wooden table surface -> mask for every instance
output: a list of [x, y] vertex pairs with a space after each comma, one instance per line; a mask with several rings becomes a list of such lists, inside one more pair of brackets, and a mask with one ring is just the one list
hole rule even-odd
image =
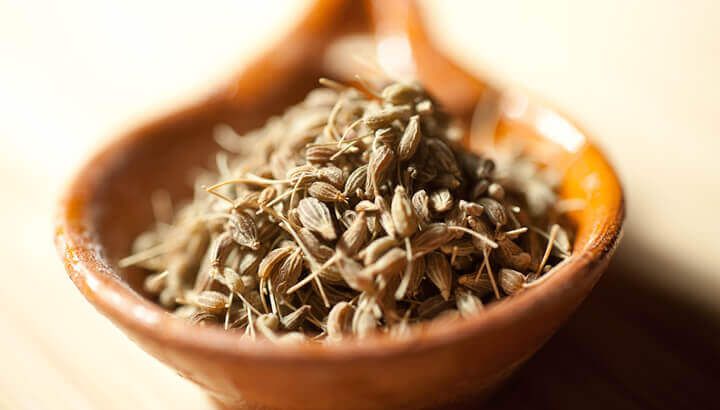
[[[502, 80], [509, 78], [554, 100], [596, 133], [620, 169], [628, 195], [629, 213], [626, 235], [606, 275], [577, 313], [488, 405], [496, 409], [647, 409], [718, 408], [716, 391], [720, 386], [720, 260], [716, 243], [720, 230], [716, 215], [720, 202], [720, 161], [713, 160], [720, 148], [720, 109], [720, 25], [720, 3], [710, 0], [693, 0], [682, 4], [649, 0], [586, 2], [511, 0], [499, 3], [483, 0], [475, 2], [431, 2], [438, 37], [451, 36], [448, 49], [467, 63]], [[57, 194], [74, 167], [110, 135], [205, 92], [212, 79], [246, 61], [303, 7], [289, 1], [248, 8], [232, 0], [216, 1], [213, 6], [178, 2], [131, 0], [113, 5], [83, 0], [70, 0], [60, 3], [32, 0], [21, 2], [0, 2], [0, 225], [0, 260], [4, 261], [0, 291], [0, 409], [212, 409], [212, 405], [200, 390], [142, 352], [85, 302], [66, 276], [52, 246], [52, 219]]]

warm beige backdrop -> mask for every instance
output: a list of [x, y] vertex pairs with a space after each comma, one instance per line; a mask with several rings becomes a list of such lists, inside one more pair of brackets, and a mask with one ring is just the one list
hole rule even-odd
[[[80, 161], [106, 139], [131, 125], [201, 94], [218, 78], [249, 59], [304, 7], [306, 0], [253, 2], [238, 0], [204, 2], [127, 0], [123, 2], [15, 0], [0, 0], [0, 224], [5, 234], [0, 241], [0, 258], [5, 261], [0, 297], [0, 409], [148, 409], [155, 408], [200, 409], [209, 406], [203, 395], [193, 386], [145, 355], [88, 306], [65, 276], [51, 246], [51, 214], [60, 187]], [[425, 1], [435, 34], [459, 60], [499, 81], [528, 88], [558, 104], [596, 134], [624, 176], [629, 202], [628, 236], [620, 252], [629, 260], [638, 249], [638, 274], [648, 277], [650, 285], [666, 288], [720, 316], [719, 247], [711, 241], [720, 234], [715, 215], [720, 206], [720, 165], [716, 158], [720, 145], [720, 3], [713, 0], [672, 1], [652, 0], [568, 0], [444, 1]]]

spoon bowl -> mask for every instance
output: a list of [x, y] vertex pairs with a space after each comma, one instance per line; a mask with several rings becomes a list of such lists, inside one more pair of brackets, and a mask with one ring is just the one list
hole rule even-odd
[[[583, 131], [555, 111], [526, 97], [498, 92], [442, 56], [424, 35], [415, 3], [403, 1], [369, 3], [367, 9], [358, 9], [357, 2], [328, 0], [316, 2], [285, 39], [208, 98], [121, 136], [88, 162], [70, 184], [62, 200], [55, 235], [57, 249], [73, 282], [87, 299], [143, 349], [207, 391], [223, 408], [348, 409], [437, 407], [462, 402], [480, 403], [546, 342], [579, 305], [599, 279], [621, 236], [624, 207], [622, 190], [613, 169]], [[432, 327], [404, 341], [381, 336], [335, 345], [274, 345], [263, 341], [249, 342], [219, 328], [193, 326], [171, 315], [144, 295], [141, 270], [118, 268], [117, 261], [128, 254], [133, 239], [152, 223], [151, 194], [159, 188], [168, 191], [177, 203], [191, 194], [190, 169], [208, 166], [213, 153], [219, 149], [212, 138], [213, 127], [223, 122], [241, 133], [262, 125], [270, 117], [297, 102], [315, 85], [318, 77], [333, 74], [322, 64], [324, 52], [340, 35], [367, 32], [372, 26], [379, 39], [397, 35], [410, 48], [416, 75], [452, 114], [469, 120], [478, 101], [494, 101], [492, 136], [499, 141], [512, 137], [524, 141], [531, 157], [562, 171], [561, 198], [583, 198], [587, 206], [570, 214], [577, 228], [572, 257], [535, 285], [503, 301], [489, 305], [481, 316]], [[481, 138], [470, 136], [467, 143], [477, 150]]]

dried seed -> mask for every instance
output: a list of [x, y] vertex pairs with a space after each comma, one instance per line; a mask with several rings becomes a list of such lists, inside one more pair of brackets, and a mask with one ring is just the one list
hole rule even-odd
[[417, 309], [419, 318], [428, 319], [434, 317], [444, 310], [448, 309], [452, 304], [444, 299], [441, 295], [435, 295], [421, 302]]
[[474, 202], [469, 202], [464, 200], [460, 200], [458, 204], [460, 208], [468, 215], [477, 217], [481, 216], [484, 210], [483, 206]]
[[476, 296], [470, 292], [460, 288], [455, 289], [455, 298], [457, 309], [462, 316], [467, 317], [475, 315], [484, 309], [481, 299]]
[[363, 339], [369, 336], [375, 332], [377, 328], [377, 321], [375, 317], [370, 309], [359, 309], [355, 311], [352, 322], [352, 331], [359, 339]]
[[308, 193], [313, 197], [321, 201], [326, 202], [332, 202], [347, 203], [347, 197], [340, 191], [334, 186], [326, 182], [318, 181], [313, 183], [309, 186]]
[[491, 183], [488, 187], [488, 195], [489, 195], [494, 199], [499, 201], [504, 199], [505, 195], [505, 191], [504, 189], [500, 184], [496, 183]]
[[363, 264], [367, 266], [375, 262], [384, 254], [390, 249], [397, 245], [397, 240], [389, 236], [385, 236], [374, 240], [359, 253], [359, 255], [363, 260]]
[[432, 192], [429, 197], [429, 202], [432, 209], [436, 212], [440, 213], [445, 212], [451, 209], [454, 203], [452, 195], [448, 189], [441, 189]]
[[404, 268], [407, 261], [406, 252], [399, 248], [392, 248], [381, 256], [377, 261], [365, 267], [363, 274], [371, 277], [379, 275], [388, 276], [398, 273]]
[[216, 314], [223, 313], [227, 306], [228, 299], [226, 295], [216, 291], [207, 290], [199, 293], [190, 295], [187, 301], [201, 310], [209, 313]]
[[356, 261], [346, 256], [343, 255], [338, 257], [337, 264], [339, 268], [338, 270], [345, 284], [358, 291], [373, 291], [373, 278], [372, 273], [366, 270]]
[[366, 116], [363, 121], [367, 127], [373, 130], [388, 126], [394, 121], [408, 118], [412, 113], [412, 107], [405, 105], [399, 106], [391, 106]]
[[451, 233], [449, 231], [447, 225], [439, 223], [435, 223], [427, 226], [413, 237], [411, 242], [414, 255], [421, 256], [437, 249], [448, 241]]
[[394, 227], [397, 233], [401, 237], [409, 237], [414, 234], [417, 229], [417, 223], [411, 202], [407, 195], [405, 188], [401, 186], [396, 186], [391, 205], [391, 214]]
[[276, 295], [284, 295], [289, 287], [296, 284], [302, 272], [303, 261], [301, 249], [296, 249], [293, 253], [287, 256], [278, 270], [277, 278], [273, 281], [276, 283]]
[[486, 215], [491, 222], [497, 227], [501, 227], [507, 223], [507, 215], [504, 206], [496, 200], [489, 198], [482, 198], [478, 200], [479, 204], [483, 206]]
[[331, 165], [318, 169], [317, 173], [318, 177], [323, 181], [328, 183], [332, 185], [338, 189], [343, 189], [345, 182], [345, 176], [341, 168]]
[[313, 164], [322, 164], [330, 162], [332, 157], [338, 152], [338, 147], [335, 145], [317, 145], [313, 146], [309, 146], [306, 150], [305, 156], [307, 161]]
[[300, 201], [298, 208], [298, 215], [300, 220], [305, 227], [320, 234], [325, 240], [333, 240], [336, 238], [336, 234], [333, 222], [332, 217], [326, 205], [315, 198], [305, 198]]
[[260, 263], [258, 270], [258, 275], [261, 279], [271, 277], [282, 264], [285, 260], [295, 249], [290, 247], [278, 248], [274, 249], [267, 254]]
[[281, 320], [282, 327], [286, 330], [292, 331], [298, 329], [302, 325], [311, 309], [311, 306], [307, 305], [303, 305], [296, 310], [289, 314], [283, 317]]
[[378, 209], [379, 213], [379, 221], [386, 233], [392, 237], [396, 237], [397, 233], [392, 214], [386, 200], [381, 196], [375, 196], [375, 204]]
[[365, 245], [369, 238], [369, 233], [367, 227], [367, 221], [364, 213], [360, 213], [346, 231], [342, 234], [338, 243], [338, 248], [343, 250], [348, 255], [353, 256], [357, 255], [361, 248]]
[[513, 295], [522, 289], [526, 281], [525, 275], [515, 270], [505, 268], [500, 270], [499, 275], [499, 279], [500, 285], [505, 293], [509, 295]]
[[366, 193], [373, 192], [377, 197], [379, 186], [383, 183], [386, 172], [391, 168], [395, 155], [392, 149], [388, 145], [381, 144], [371, 153], [368, 165], [367, 176], [365, 188]]
[[438, 252], [432, 252], [425, 256], [427, 273], [427, 276], [438, 289], [445, 300], [449, 299], [453, 280], [451, 268], [445, 256]]
[[225, 267], [223, 271], [223, 282], [228, 289], [232, 292], [236, 294], [242, 294], [245, 290], [245, 282], [243, 282], [241, 275], [231, 268]]
[[273, 200], [276, 196], [277, 192], [276, 188], [272, 186], [267, 186], [269, 187], [264, 188], [260, 193], [257, 200], [259, 205], [264, 205]]
[[504, 234], [499, 234], [496, 238], [498, 245], [498, 251], [496, 254], [499, 262], [503, 265], [519, 271], [525, 271], [530, 267], [531, 259], [531, 255], [524, 251]]
[[359, 202], [358, 203], [355, 207], [356, 212], [374, 212], [379, 210], [377, 206], [372, 202], [368, 200], [363, 200]]
[[436, 138], [425, 139], [429, 149], [433, 156], [433, 161], [437, 164], [438, 168], [455, 176], [460, 176], [460, 171], [457, 164], [457, 161], [452, 151], [445, 142]]
[[411, 117], [398, 144], [398, 159], [401, 161], [406, 161], [413, 157], [418, 148], [419, 145], [422, 138], [419, 125], [419, 116], [416, 115]]
[[368, 165], [361, 165], [352, 172], [349, 176], [345, 182], [344, 191], [343, 193], [347, 196], [353, 196], [357, 191], [365, 188], [368, 171]]
[[458, 284], [467, 288], [471, 290], [477, 294], [482, 297], [492, 292], [493, 290], [492, 282], [490, 280], [487, 275], [465, 274], [467, 275], [461, 275], [458, 279]]
[[333, 306], [327, 318], [326, 324], [326, 328], [329, 340], [334, 342], [342, 340], [345, 334], [352, 331], [352, 322], [355, 310], [353, 306], [346, 302], [339, 302]]
[[423, 116], [428, 116], [433, 114], [433, 105], [431, 101], [429, 100], [423, 100], [416, 104], [415, 109], [417, 113]]
[[415, 213], [419, 219], [421, 223], [426, 224], [430, 222], [431, 218], [429, 205], [430, 201], [428, 196], [425, 190], [417, 190], [413, 195], [411, 200]]
[[418, 87], [412, 84], [400, 83], [393, 83], [384, 88], [381, 93], [382, 99], [393, 105], [402, 105], [411, 103], [422, 95], [422, 90]]
[[257, 239], [257, 229], [254, 221], [250, 216], [243, 212], [233, 212], [228, 220], [228, 231], [236, 242], [240, 245], [245, 246], [256, 251], [259, 248], [260, 244]]
[[374, 145], [386, 145], [390, 147], [394, 146], [397, 138], [397, 134], [395, 129], [391, 128], [382, 128], [375, 131], [374, 136]]

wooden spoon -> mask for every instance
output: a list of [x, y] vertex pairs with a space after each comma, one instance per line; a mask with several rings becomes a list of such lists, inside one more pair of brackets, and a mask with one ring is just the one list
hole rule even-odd
[[[61, 203], [55, 237], [57, 249], [72, 280], [87, 299], [142, 348], [202, 387], [225, 408], [350, 409], [431, 407], [469, 401], [475, 408], [547, 340], [587, 295], [600, 276], [619, 240], [624, 213], [623, 193], [612, 167], [581, 130], [555, 111], [524, 96], [506, 96], [442, 56], [427, 37], [414, 1], [381, 1], [365, 3], [335, 0], [318, 0], [286, 37], [208, 98], [123, 135], [90, 160], [70, 184]], [[494, 102], [495, 112], [491, 135], [499, 141], [511, 136], [525, 142], [530, 156], [564, 172], [561, 188], [562, 198], [582, 198], [588, 206], [570, 214], [577, 226], [572, 258], [536, 285], [504, 301], [490, 305], [483, 314], [471, 319], [436, 326], [410, 339], [397, 340], [382, 336], [335, 345], [274, 345], [263, 342], [247, 342], [220, 328], [193, 326], [171, 315], [142, 295], [142, 271], [118, 268], [116, 262], [128, 254], [133, 238], [151, 223], [150, 193], [159, 188], [166, 189], [176, 201], [191, 194], [187, 173], [196, 166], [207, 166], [212, 153], [218, 149], [210, 136], [217, 123], [228, 123], [241, 133], [261, 125], [270, 116], [299, 101], [305, 93], [316, 86], [318, 77], [330, 74], [325, 56], [346, 35], [368, 34], [374, 25], [380, 39], [406, 45], [410, 59], [399, 64], [411, 68], [450, 113], [470, 119], [478, 100]], [[477, 139], [471, 135], [469, 142], [474, 146]]]

